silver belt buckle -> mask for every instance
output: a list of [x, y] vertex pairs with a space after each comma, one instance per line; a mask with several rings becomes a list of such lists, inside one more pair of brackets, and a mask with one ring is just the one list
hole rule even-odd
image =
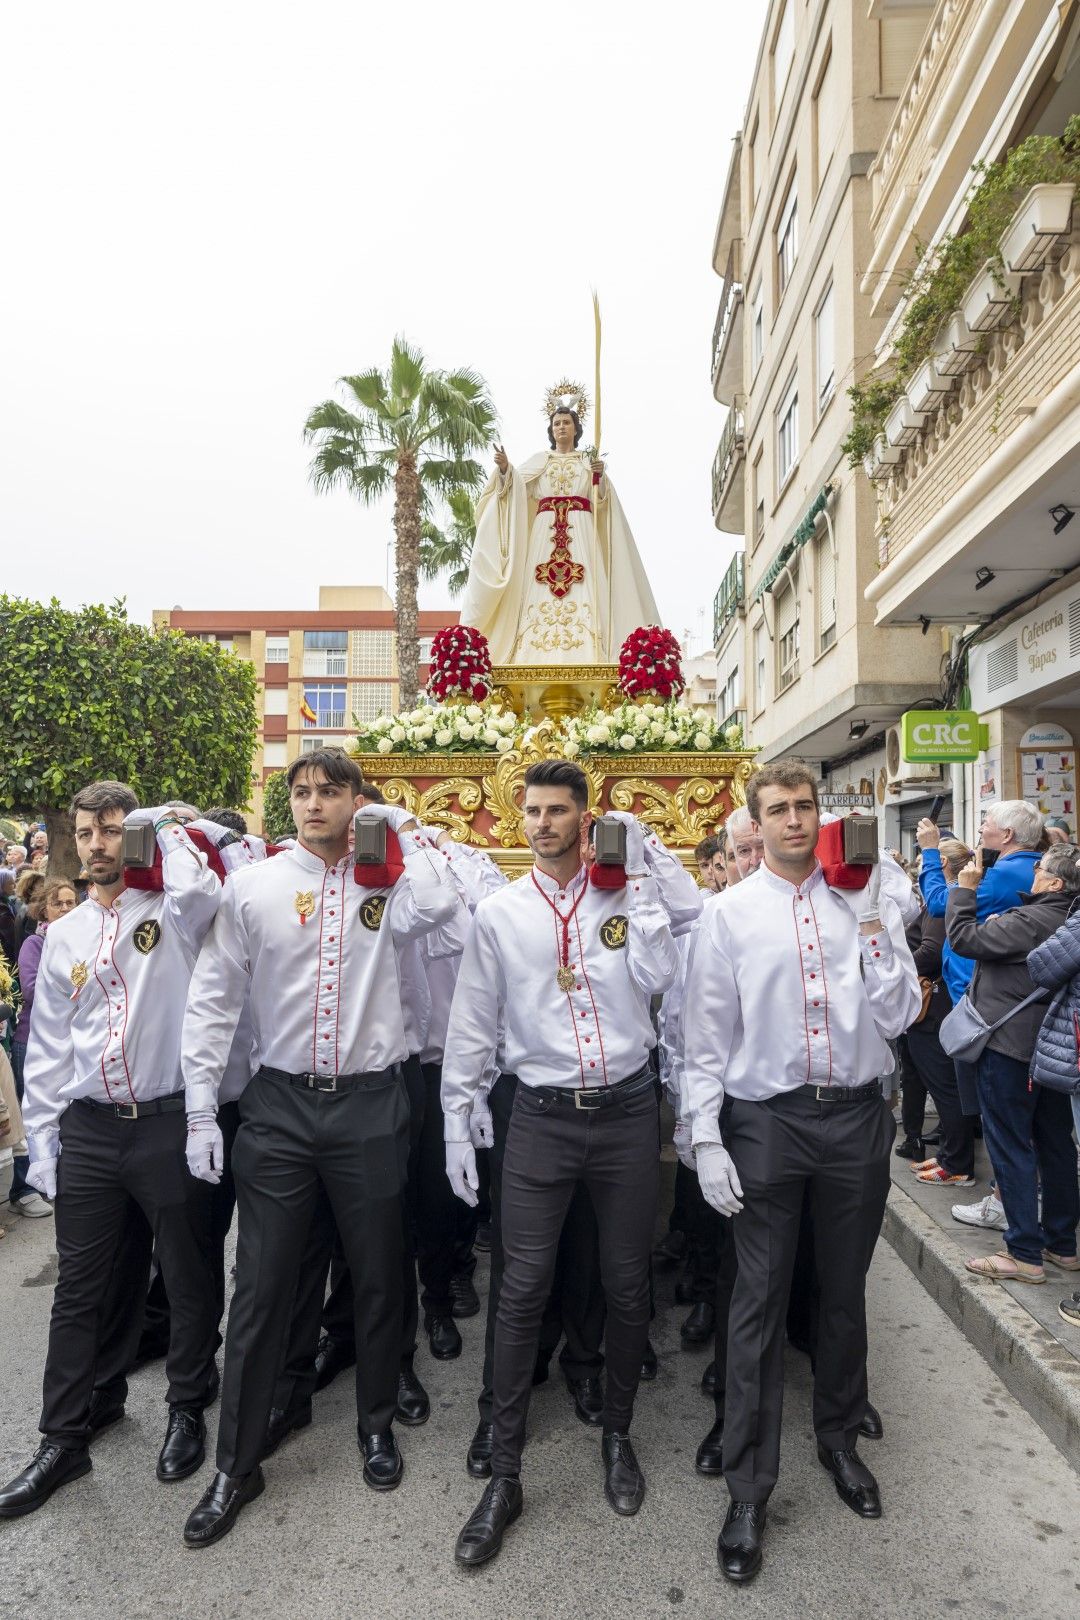
[[588, 1088], [574, 1093], [574, 1098], [575, 1108], [584, 1111], [591, 1111], [595, 1105], [585, 1101], [585, 1098], [595, 1095], [600, 1096], [599, 1088]]
[[321, 1076], [313, 1074], [306, 1075], [308, 1088], [323, 1092], [332, 1093], [337, 1091], [337, 1079], [336, 1075]]
[[138, 1116], [138, 1107], [136, 1103], [132, 1102], [130, 1103], [115, 1103], [114, 1106], [116, 1117], [123, 1120], [136, 1120]]

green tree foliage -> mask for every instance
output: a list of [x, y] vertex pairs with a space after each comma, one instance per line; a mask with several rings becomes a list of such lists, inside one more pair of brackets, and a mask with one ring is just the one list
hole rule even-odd
[[425, 579], [434, 579], [448, 570], [447, 586], [451, 595], [456, 596], [465, 588], [476, 532], [476, 518], [473, 497], [468, 489], [462, 488], [451, 492], [446, 502], [448, 516], [444, 529], [428, 518], [421, 525], [420, 572]]
[[158, 635], [128, 621], [123, 602], [66, 610], [54, 599], [46, 605], [0, 595], [0, 645], [4, 650], [4, 723], [0, 730], [0, 810], [27, 817], [43, 815], [50, 835], [50, 870], [71, 873], [76, 867], [66, 811], [73, 793], [90, 781], [107, 778], [128, 782], [146, 805], [173, 798], [243, 805], [251, 798], [251, 764], [257, 729], [254, 668], [242, 659], [172, 630]]
[[286, 772], [274, 772], [265, 779], [263, 790], [263, 829], [265, 837], [273, 842], [286, 838], [296, 838], [296, 830], [292, 817], [286, 776]]
[[471, 369], [430, 370], [422, 352], [399, 337], [394, 340], [389, 368], [339, 378], [346, 403], [326, 399], [309, 414], [304, 437], [316, 447], [309, 474], [318, 492], [344, 487], [365, 504], [374, 504], [393, 491], [396, 550], [396, 619], [401, 709], [414, 708], [418, 693], [417, 583], [420, 569], [421, 525], [434, 500], [448, 500], [456, 489], [476, 490], [484, 483], [484, 470], [473, 456], [493, 442], [496, 417], [485, 380]]

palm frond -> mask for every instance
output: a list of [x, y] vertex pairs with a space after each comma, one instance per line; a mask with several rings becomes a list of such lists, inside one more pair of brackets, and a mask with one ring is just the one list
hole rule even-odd
[[404, 336], [397, 336], [393, 342], [389, 375], [390, 391], [395, 400], [408, 407], [414, 404], [428, 376], [424, 355], [419, 348], [409, 345]]
[[359, 374], [344, 376], [338, 380], [342, 386], [350, 391], [365, 411], [374, 413], [378, 416], [382, 416], [388, 405], [386, 378], [377, 368], [372, 368], [367, 371]]
[[441, 497], [448, 502], [454, 489], [462, 488], [467, 491], [480, 489], [486, 481], [486, 472], [480, 464], [470, 459], [438, 459], [428, 456], [422, 461], [419, 472], [422, 485], [430, 493]]
[[350, 438], [362, 443], [368, 431], [368, 424], [337, 401], [328, 398], [310, 412], [304, 427], [304, 437], [309, 440], [321, 433], [331, 433], [344, 438]]

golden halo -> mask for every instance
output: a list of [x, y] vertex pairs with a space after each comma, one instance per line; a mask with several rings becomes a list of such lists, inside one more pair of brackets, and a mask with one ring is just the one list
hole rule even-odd
[[576, 412], [580, 423], [583, 427], [590, 407], [588, 396], [583, 386], [564, 377], [547, 393], [545, 403], [545, 414], [548, 419], [559, 409], [568, 409]]

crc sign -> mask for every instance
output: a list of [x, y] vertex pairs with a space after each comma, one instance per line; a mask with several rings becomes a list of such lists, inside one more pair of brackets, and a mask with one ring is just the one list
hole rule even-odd
[[974, 761], [982, 748], [980, 718], [976, 711], [915, 710], [906, 712], [901, 718], [902, 754], [905, 762], [952, 763]]

